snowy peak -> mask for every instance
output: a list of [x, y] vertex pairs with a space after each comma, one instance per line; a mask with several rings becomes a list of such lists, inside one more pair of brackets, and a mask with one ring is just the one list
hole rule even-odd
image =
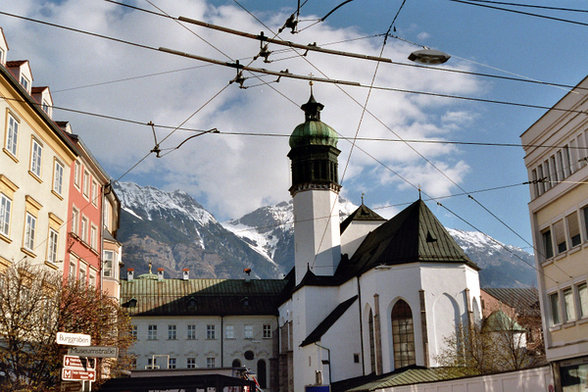
[[121, 206], [124, 210], [141, 219], [153, 220], [154, 215], [161, 219], [164, 214], [178, 217], [180, 216], [188, 218], [203, 226], [212, 223], [217, 223], [216, 219], [189, 195], [183, 191], [166, 192], [151, 186], [147, 186], [143, 187], [131, 182], [120, 182], [115, 184], [115, 189], [121, 201]]

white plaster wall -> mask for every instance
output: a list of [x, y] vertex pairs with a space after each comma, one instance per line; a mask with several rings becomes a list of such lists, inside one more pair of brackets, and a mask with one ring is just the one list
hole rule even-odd
[[[197, 367], [206, 368], [206, 357], [215, 357], [216, 367], [230, 367], [234, 359], [239, 359], [243, 365], [256, 372], [257, 367], [257, 360], [262, 359], [266, 360], [267, 378], [269, 384], [270, 363], [273, 353], [272, 338], [263, 338], [263, 324], [269, 324], [272, 328], [272, 334], [276, 333], [277, 323], [276, 316], [227, 316], [223, 318], [223, 326], [234, 325], [235, 339], [227, 339], [221, 327], [221, 317], [211, 316], [132, 317], [132, 324], [138, 327], [137, 340], [129, 351], [137, 356], [137, 369], [144, 369], [152, 355], [168, 355], [176, 359], [177, 369], [186, 368], [186, 359], [190, 357], [196, 358]], [[157, 340], [148, 340], [148, 327], [151, 323], [158, 326]], [[196, 340], [187, 340], [187, 326], [191, 324], [196, 324]], [[209, 323], [215, 325], [215, 339], [211, 340], [206, 339], [206, 328]], [[245, 323], [253, 326], [253, 339], [246, 339], [243, 332]], [[168, 325], [176, 325], [176, 340], [168, 340]], [[243, 353], [248, 350], [254, 351], [254, 359], [246, 360]], [[165, 369], [165, 359], [157, 359], [157, 364]], [[223, 340], [223, 363], [221, 363], [221, 333]]]
[[369, 233], [386, 221], [352, 221], [341, 235], [341, 254], [347, 254], [350, 259]]
[[377, 389], [376, 392], [482, 392], [529, 392], [548, 391], [555, 385], [549, 365], [543, 367], [523, 370], [512, 372], [483, 376], [471, 377], [441, 382], [416, 384], [404, 386]]
[[[361, 344], [360, 337], [358, 300], [356, 300], [346, 312], [340, 317], [338, 321], [320, 340], [319, 344], [331, 350], [330, 360], [331, 362], [331, 379], [333, 382], [362, 375], [361, 352]], [[325, 385], [328, 381], [328, 366], [324, 364], [323, 369], [325, 380]], [[322, 353], [323, 359], [327, 359], [327, 351], [324, 349]], [[359, 361], [354, 363], [354, 354], [359, 355]]]
[[294, 210], [296, 285], [302, 280], [308, 268], [317, 275], [333, 275], [340, 259], [341, 252], [340, 243], [340, 235], [338, 209], [338, 194], [329, 190], [306, 190], [296, 194], [293, 199]]

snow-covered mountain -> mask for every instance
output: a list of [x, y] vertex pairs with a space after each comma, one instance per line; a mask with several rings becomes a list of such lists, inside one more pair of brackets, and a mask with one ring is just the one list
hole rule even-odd
[[[142, 187], [132, 183], [119, 183], [116, 188], [122, 207], [119, 240], [123, 242], [123, 259], [126, 267], [133, 267], [138, 274], [146, 272], [150, 260], [155, 268], [163, 266], [169, 275], [179, 277], [183, 268], [189, 268], [192, 277], [243, 277], [243, 268], [251, 267], [255, 276], [266, 278], [277, 278], [288, 272], [294, 265], [293, 209], [292, 201], [259, 208], [239, 218], [221, 224], [188, 194], [181, 191], [167, 192], [151, 187]], [[481, 233], [447, 229], [473, 261], [481, 267], [480, 278], [482, 287], [508, 287], [535, 286], [535, 272], [528, 264], [533, 265], [533, 256], [516, 247], [506, 246], [508, 251]], [[341, 198], [340, 210], [342, 220], [358, 207]]]
[[153, 263], [153, 270], [163, 267], [169, 276], [179, 277], [183, 268], [189, 268], [192, 277], [239, 277], [243, 275], [243, 269], [248, 267], [252, 269], [254, 277], [271, 278], [281, 275], [281, 270], [271, 259], [258, 252], [241, 239], [226, 229], [207, 211], [189, 195], [182, 191], [166, 192], [153, 187], [142, 187], [133, 183], [120, 183], [115, 185], [115, 190], [121, 201], [121, 221], [118, 238], [123, 244], [123, 259], [126, 267], [133, 267], [137, 274], [148, 272], [148, 262]]

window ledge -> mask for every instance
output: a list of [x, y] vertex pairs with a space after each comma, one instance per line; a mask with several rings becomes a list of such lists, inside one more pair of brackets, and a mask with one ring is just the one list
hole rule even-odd
[[553, 264], [554, 260], [554, 258], [552, 257], [548, 259], [547, 259], [542, 262], [541, 261], [541, 266], [544, 267], [546, 267]]
[[8, 243], [11, 243], [12, 241], [9, 237], [4, 235], [5, 234], [0, 233], [0, 239]]
[[576, 322], [574, 321], [569, 321], [565, 323], [564, 322], [563, 327], [565, 329], [567, 329], [576, 325]]
[[559, 325], [556, 325], [549, 327], [550, 332], [557, 331], [562, 329], [562, 325], [561, 324], [557, 324]]
[[58, 270], [58, 267], [55, 262], [47, 261], [46, 260], [44, 264], [54, 270]]
[[588, 323], [588, 316], [584, 316], [584, 317], [578, 320], [577, 322], [580, 326], [581, 325]]
[[5, 148], [1, 149], [16, 163], [19, 163], [19, 161], [17, 157], [12, 154], [12, 152], [11, 152]]
[[41, 184], [43, 183], [43, 180], [33, 172], [30, 169], [28, 172], [35, 180]]
[[54, 190], [52, 189], [51, 191], [58, 199], [63, 200], [64, 200], [63, 196]]
[[559, 261], [563, 259], [568, 256], [567, 255], [568, 251], [567, 250], [565, 251], [560, 253], [555, 257], [555, 261]]
[[579, 244], [575, 246], [568, 251], [568, 255], [570, 255], [576, 253], [581, 250], [582, 246]]
[[37, 256], [34, 252], [24, 247], [21, 247], [21, 251], [27, 255], [33, 258], [36, 258]]

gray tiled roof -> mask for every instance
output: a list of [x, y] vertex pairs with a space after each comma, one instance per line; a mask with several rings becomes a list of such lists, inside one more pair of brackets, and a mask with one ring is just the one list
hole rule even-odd
[[271, 315], [276, 314], [281, 292], [286, 284], [286, 280], [253, 279], [249, 281], [238, 279], [164, 279], [160, 281], [147, 274], [131, 281], [121, 280], [121, 302], [128, 310], [131, 316], [144, 315]]
[[482, 290], [506, 305], [515, 309], [519, 314], [523, 311], [527, 312], [530, 310], [539, 310], [539, 302], [537, 290], [536, 288], [483, 288]]

